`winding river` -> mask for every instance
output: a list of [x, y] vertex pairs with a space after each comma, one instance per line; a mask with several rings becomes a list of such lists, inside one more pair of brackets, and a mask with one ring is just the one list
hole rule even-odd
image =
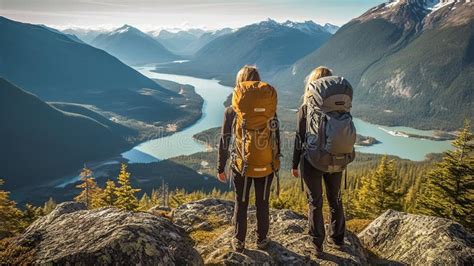
[[194, 134], [198, 133], [210, 128], [220, 126], [223, 120], [224, 107], [223, 103], [231, 92], [232, 88], [220, 85], [217, 80], [202, 79], [193, 77], [158, 73], [152, 71], [155, 67], [137, 67], [136, 69], [147, 77], [154, 79], [161, 79], [173, 81], [182, 84], [188, 84], [194, 86], [195, 90], [204, 100], [202, 111], [202, 117], [194, 124], [172, 135], [161, 138], [155, 139], [145, 142], [122, 154], [123, 157], [133, 163], [144, 163], [171, 158], [181, 155], [189, 155], [198, 152], [204, 151], [208, 148], [201, 143], [197, 142], [193, 137]]
[[[127, 159], [132, 163], [146, 163], [170, 158], [181, 155], [189, 155], [198, 152], [206, 151], [207, 147], [192, 138], [193, 135], [210, 128], [220, 126], [222, 122], [224, 108], [223, 103], [231, 92], [232, 88], [220, 85], [217, 80], [203, 79], [186, 76], [165, 74], [153, 72], [154, 67], [137, 67], [136, 69], [149, 78], [170, 80], [178, 83], [191, 85], [195, 87], [196, 92], [202, 96], [204, 102], [201, 119], [193, 125], [170, 136], [152, 140], [145, 142], [122, 154], [123, 157]], [[402, 158], [413, 160], [423, 160], [428, 153], [439, 153], [451, 148], [450, 141], [435, 141], [426, 139], [412, 138], [395, 134], [396, 130], [419, 135], [432, 136], [434, 131], [419, 130], [406, 127], [389, 127], [372, 124], [358, 119], [354, 119], [358, 134], [375, 137], [381, 143], [366, 147], [357, 147], [357, 151], [370, 153], [396, 155]]]

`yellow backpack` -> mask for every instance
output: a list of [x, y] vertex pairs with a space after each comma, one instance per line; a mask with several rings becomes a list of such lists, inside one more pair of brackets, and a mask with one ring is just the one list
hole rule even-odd
[[280, 167], [280, 157], [277, 137], [275, 132], [278, 128], [278, 121], [276, 116], [277, 100], [277, 94], [275, 89], [265, 82], [251, 81], [239, 83], [234, 90], [232, 100], [232, 107], [236, 114], [233, 124], [233, 133], [232, 164], [235, 170], [239, 171], [241, 175], [245, 177], [260, 178], [266, 177], [273, 172], [277, 174]]

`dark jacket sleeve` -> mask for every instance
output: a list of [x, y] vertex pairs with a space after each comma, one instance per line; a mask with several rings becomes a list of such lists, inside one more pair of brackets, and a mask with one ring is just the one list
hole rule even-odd
[[300, 162], [302, 151], [303, 153], [303, 143], [305, 138], [306, 128], [306, 106], [302, 105], [297, 113], [297, 123], [293, 154], [292, 167], [293, 169], [297, 169]]
[[232, 126], [235, 115], [235, 113], [232, 107], [227, 107], [224, 114], [224, 119], [223, 124], [221, 129], [219, 146], [218, 151], [218, 173], [224, 172], [225, 170], [226, 163], [229, 157], [229, 148], [230, 142], [232, 135]]

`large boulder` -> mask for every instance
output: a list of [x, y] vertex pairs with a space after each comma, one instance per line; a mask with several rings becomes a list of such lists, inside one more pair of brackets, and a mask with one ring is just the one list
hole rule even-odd
[[201, 235], [207, 231], [212, 236], [212, 231], [224, 228], [224, 232], [217, 234], [216, 238], [209, 238], [199, 243], [196, 247], [201, 254], [206, 264], [231, 265], [297, 265], [320, 264], [332, 264], [355, 265], [368, 263], [364, 249], [355, 235], [348, 232], [345, 241], [346, 245], [343, 249], [339, 249], [325, 245], [325, 253], [318, 255], [307, 232], [308, 225], [305, 217], [288, 210], [271, 210], [270, 219], [271, 223], [269, 237], [272, 241], [266, 251], [257, 250], [255, 245], [256, 237], [256, 223], [255, 208], [249, 208], [249, 221], [246, 245], [247, 250], [243, 253], [236, 253], [231, 250], [230, 241], [233, 234], [231, 223], [233, 208], [233, 203], [229, 201], [210, 199], [205, 199], [188, 204], [183, 205], [175, 210], [174, 219], [175, 223], [182, 226], [191, 233], [201, 231]]
[[112, 208], [105, 208], [93, 210], [86, 210], [83, 204], [67, 202], [61, 204], [50, 214], [36, 221], [20, 236], [15, 241], [16, 245], [30, 249], [34, 255], [32, 263], [37, 264], [72, 264], [85, 265], [102, 264], [133, 265], [137, 264], [144, 265], [202, 265], [203, 262], [199, 254], [193, 247], [193, 242], [182, 228], [175, 225], [167, 219], [147, 213], [125, 211]]
[[388, 262], [394, 261], [412, 265], [474, 265], [474, 239], [472, 234], [466, 230], [459, 224], [450, 220], [442, 218], [410, 214], [388, 210], [371, 223], [368, 227], [361, 232], [358, 236], [365, 247]]

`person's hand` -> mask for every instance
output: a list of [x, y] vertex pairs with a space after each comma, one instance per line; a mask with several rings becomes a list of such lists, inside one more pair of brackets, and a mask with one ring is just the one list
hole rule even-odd
[[227, 178], [225, 172], [221, 172], [223, 173], [218, 173], [217, 177], [220, 182], [225, 183], [227, 182]]
[[299, 177], [299, 170], [297, 169], [292, 169], [292, 175], [295, 177]]

